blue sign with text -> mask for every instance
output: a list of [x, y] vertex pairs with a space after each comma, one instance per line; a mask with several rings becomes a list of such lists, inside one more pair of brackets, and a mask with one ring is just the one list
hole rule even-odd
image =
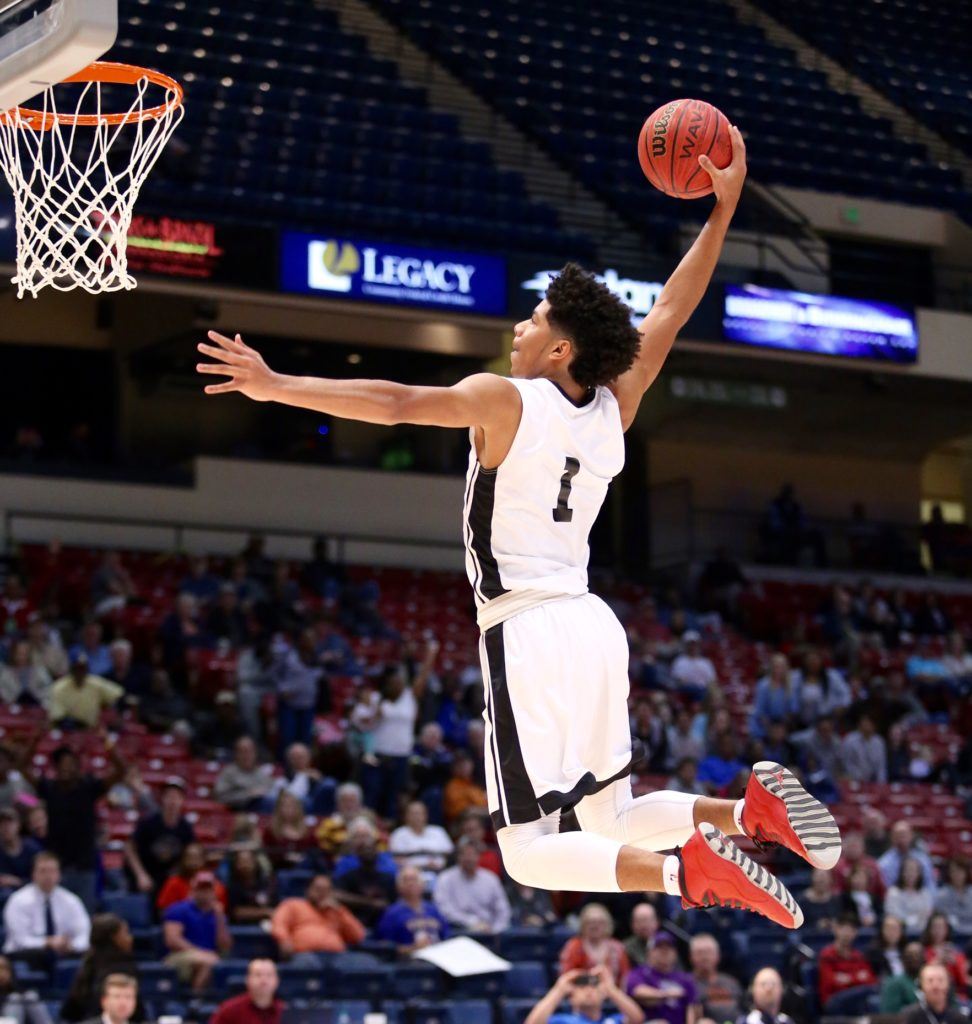
[[281, 287], [284, 291], [316, 294], [327, 297], [436, 308], [487, 315], [507, 315], [506, 261], [492, 256], [428, 249], [394, 243], [375, 242], [335, 234], [327, 236], [285, 231], [282, 241]]
[[805, 353], [909, 363], [918, 360], [918, 330], [913, 313], [889, 304], [856, 299], [764, 288], [753, 285], [727, 285], [723, 322], [724, 340], [745, 344]]

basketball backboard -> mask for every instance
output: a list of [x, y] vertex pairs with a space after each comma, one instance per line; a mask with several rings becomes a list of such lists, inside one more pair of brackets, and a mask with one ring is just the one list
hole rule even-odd
[[115, 42], [118, 22], [118, 0], [0, 0], [0, 112], [23, 104], [53, 85], [76, 73], [103, 55]]

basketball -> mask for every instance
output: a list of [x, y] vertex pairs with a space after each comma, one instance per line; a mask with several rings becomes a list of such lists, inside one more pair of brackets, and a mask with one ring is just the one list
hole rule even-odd
[[677, 198], [692, 199], [708, 195], [713, 191], [710, 176], [699, 164], [698, 156], [705, 153], [719, 169], [728, 166], [733, 155], [728, 119], [718, 109], [705, 101], [694, 99], [678, 99], [662, 105], [648, 117], [641, 130], [638, 145], [639, 160], [644, 174], [652, 185], [666, 194]]

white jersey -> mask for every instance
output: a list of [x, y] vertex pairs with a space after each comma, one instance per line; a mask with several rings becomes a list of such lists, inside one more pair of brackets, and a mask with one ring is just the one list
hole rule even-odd
[[597, 387], [586, 400], [576, 405], [556, 384], [546, 378], [510, 380], [522, 395], [522, 415], [512, 446], [504, 461], [494, 470], [484, 469], [478, 461], [473, 432], [464, 504], [464, 532], [467, 574], [474, 590], [481, 625], [485, 629], [484, 612], [496, 600], [513, 611], [518, 593], [528, 600], [519, 609], [554, 596], [574, 596], [588, 593], [589, 534], [603, 503], [611, 480], [621, 471], [624, 461], [623, 430], [618, 402], [608, 387]]

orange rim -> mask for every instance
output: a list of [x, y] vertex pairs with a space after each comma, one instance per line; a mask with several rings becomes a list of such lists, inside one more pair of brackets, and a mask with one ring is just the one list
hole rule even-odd
[[62, 84], [100, 82], [135, 86], [144, 78], [174, 94], [166, 102], [143, 110], [116, 114], [86, 115], [45, 112], [23, 107], [16, 107], [0, 115], [0, 120], [8, 121], [16, 110], [22, 124], [36, 131], [48, 131], [58, 124], [69, 126], [97, 126], [101, 124], [115, 125], [132, 124], [162, 117], [183, 104], [184, 89], [175, 79], [155, 70], [122, 63], [98, 61], [91, 64], [79, 72], [65, 79]]

